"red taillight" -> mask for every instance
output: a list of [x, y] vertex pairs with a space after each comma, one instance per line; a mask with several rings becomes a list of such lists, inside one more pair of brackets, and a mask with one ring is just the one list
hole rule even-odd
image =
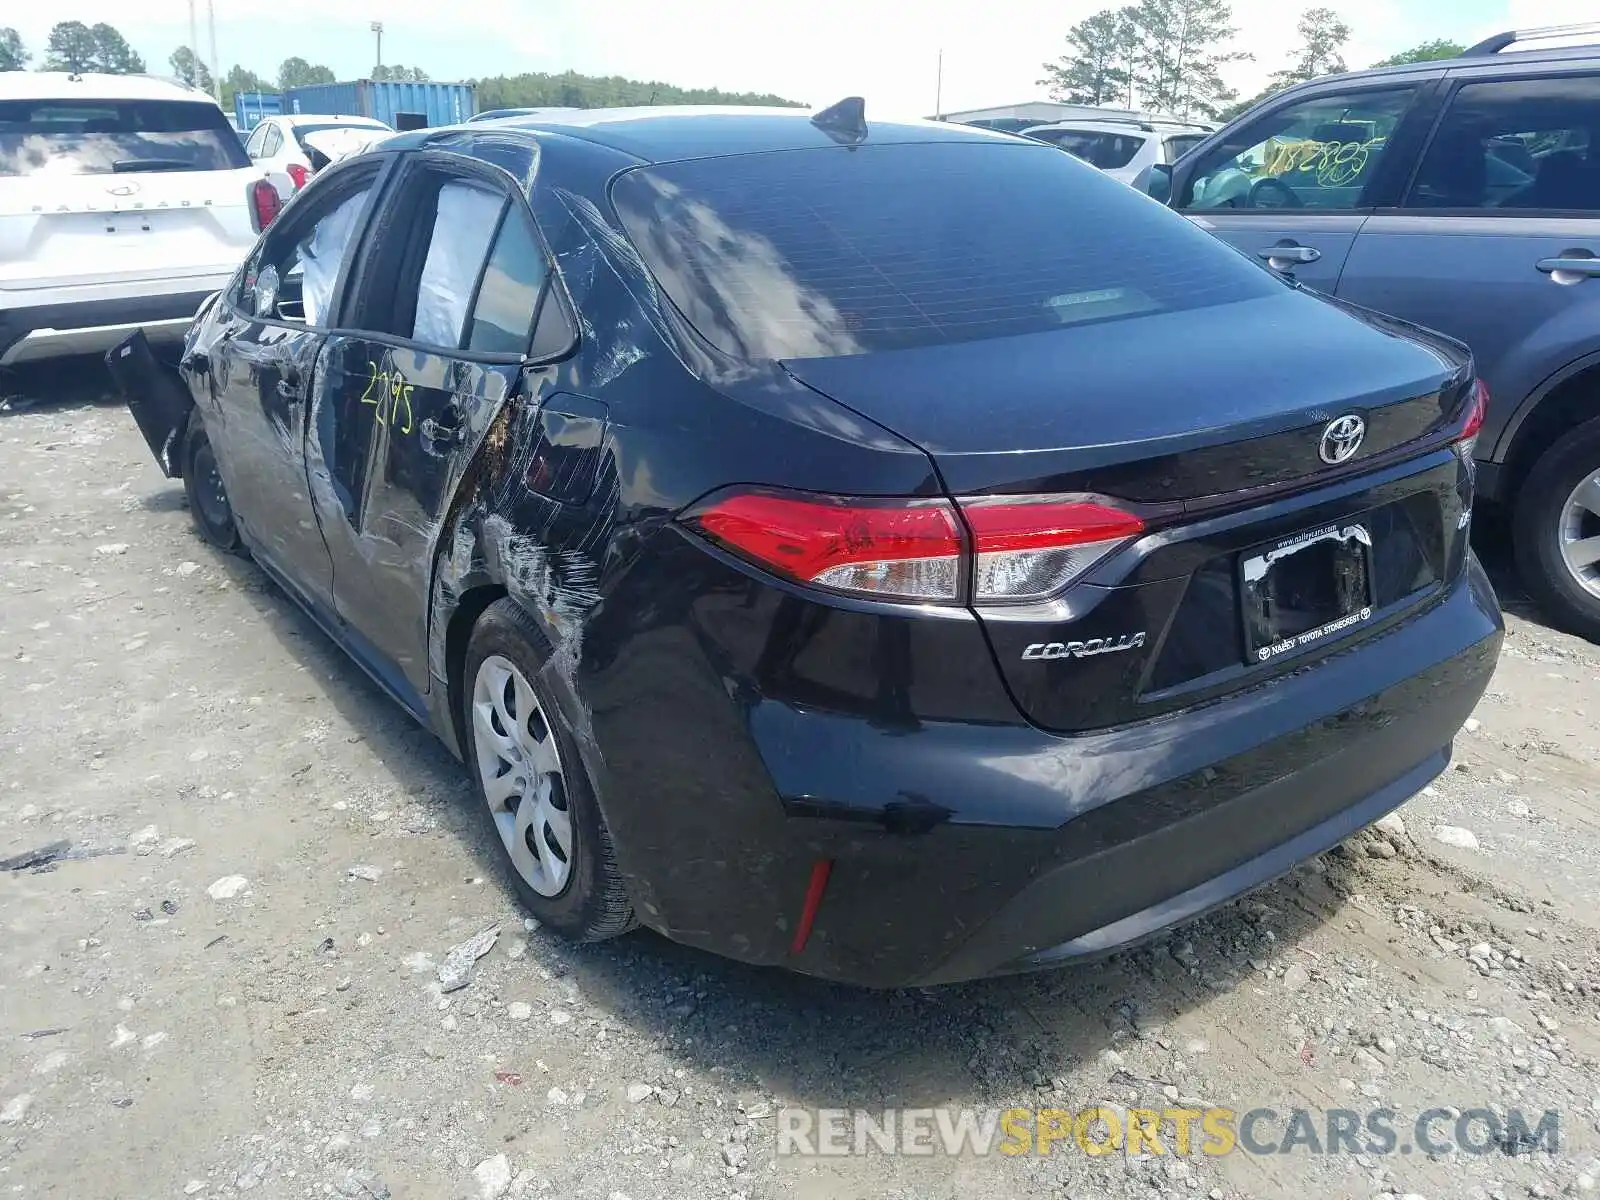
[[726, 496], [693, 516], [698, 527], [720, 542], [763, 565], [800, 582], [888, 598], [951, 602], [958, 599], [961, 538], [952, 506], [944, 500], [875, 500], [744, 492]]
[[282, 206], [276, 187], [268, 179], [258, 179], [250, 185], [249, 198], [252, 220], [256, 232], [263, 232], [277, 216]]
[[1459, 440], [1463, 440], [1476, 437], [1485, 422], [1489, 398], [1488, 388], [1483, 379], [1479, 378], [1474, 380], [1470, 394], [1469, 407]]
[[959, 501], [959, 513], [948, 501], [920, 499], [858, 499], [742, 491], [724, 495], [690, 515], [691, 523], [724, 546], [778, 573], [800, 582], [882, 599], [951, 603], [970, 597], [976, 604], [1033, 600], [1053, 594], [1144, 527], [1140, 518], [1095, 499], [1028, 496], [971, 498]]
[[305, 187], [310, 173], [306, 166], [298, 163], [287, 164], [286, 170], [295, 191]]

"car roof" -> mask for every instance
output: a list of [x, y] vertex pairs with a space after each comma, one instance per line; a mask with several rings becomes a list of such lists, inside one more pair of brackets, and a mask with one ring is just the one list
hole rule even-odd
[[164, 78], [154, 76], [90, 73], [76, 75], [64, 72], [0, 71], [0, 100], [46, 99], [51, 100], [87, 99], [102, 100], [165, 100], [216, 103], [210, 94]]
[[[583, 109], [498, 119], [492, 128], [501, 133], [516, 129], [557, 133], [604, 146], [648, 162], [828, 146], [836, 143], [828, 134], [811, 123], [811, 110], [786, 108], [687, 106], [659, 106], [609, 109]], [[875, 120], [868, 112], [866, 145], [940, 141], [1015, 144], [1013, 135], [965, 125], [921, 120]], [[435, 131], [421, 131], [423, 135], [397, 149], [426, 145]]]
[[1509, 71], [1519, 70], [1531, 64], [1571, 62], [1576, 63], [1594, 63], [1600, 60], [1600, 46], [1590, 44], [1548, 47], [1541, 49], [1506, 49], [1497, 53], [1489, 52], [1462, 55], [1455, 58], [1404, 63], [1322, 76], [1296, 85], [1272, 96], [1274, 100], [1293, 92], [1317, 90], [1326, 85], [1398, 76], [1413, 76], [1419, 73], [1440, 74], [1462, 67], [1485, 68], [1502, 67]]
[[299, 113], [295, 114], [276, 114], [262, 119], [276, 120], [291, 126], [310, 124], [347, 123], [368, 126], [384, 126], [382, 122], [368, 117], [352, 114], [332, 114]]

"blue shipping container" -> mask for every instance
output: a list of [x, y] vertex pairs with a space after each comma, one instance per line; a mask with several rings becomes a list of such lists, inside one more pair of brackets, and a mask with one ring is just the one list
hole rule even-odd
[[239, 127], [247, 132], [255, 127], [264, 117], [280, 115], [283, 111], [283, 97], [277, 93], [239, 92], [235, 96], [235, 114]]
[[404, 116], [432, 127], [462, 123], [475, 114], [475, 90], [472, 85], [461, 83], [377, 81], [362, 80], [353, 82], [312, 85], [288, 89], [283, 98], [285, 112], [299, 114], [357, 115], [372, 118], [398, 129]]

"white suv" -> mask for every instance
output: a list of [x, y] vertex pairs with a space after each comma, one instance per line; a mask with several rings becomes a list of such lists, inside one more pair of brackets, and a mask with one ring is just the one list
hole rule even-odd
[[140, 327], [152, 341], [180, 341], [201, 301], [224, 286], [279, 207], [278, 195], [248, 158], [219, 106], [207, 95], [149, 77], [16, 71], [0, 73], [0, 367], [58, 355], [104, 351]]
[[1022, 135], [1058, 146], [1123, 182], [1131, 184], [1145, 168], [1157, 164], [1171, 164], [1210, 135], [1214, 127], [1202, 124], [1142, 121], [1127, 119], [1059, 121], [1022, 130]]
[[247, 154], [266, 174], [285, 201], [302, 188], [314, 172], [328, 162], [394, 132], [389, 126], [377, 120], [359, 116], [305, 114], [264, 117], [250, 133], [246, 146]]

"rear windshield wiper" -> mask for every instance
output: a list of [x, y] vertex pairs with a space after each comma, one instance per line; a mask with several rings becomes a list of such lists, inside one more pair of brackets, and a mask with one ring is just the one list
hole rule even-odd
[[116, 159], [111, 165], [112, 173], [124, 173], [146, 171], [169, 171], [194, 169], [196, 165], [192, 161], [173, 158]]

